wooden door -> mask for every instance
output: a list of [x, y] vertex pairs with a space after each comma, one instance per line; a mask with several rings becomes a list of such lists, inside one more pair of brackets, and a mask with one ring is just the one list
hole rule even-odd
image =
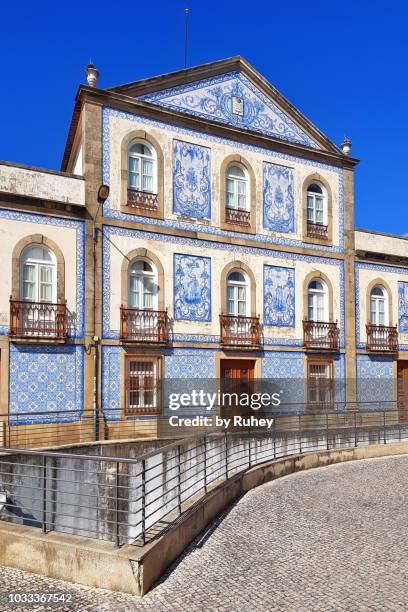
[[[226, 359], [221, 361], [221, 389], [223, 393], [235, 394], [239, 397], [243, 394], [252, 394], [252, 381], [254, 380], [255, 364], [255, 360]], [[234, 402], [224, 402], [221, 406], [221, 416], [230, 417], [236, 415], [246, 416], [252, 413], [251, 407], [243, 406], [238, 403]]]
[[408, 423], [408, 361], [398, 361], [397, 378], [398, 376], [397, 385], [397, 397], [398, 401], [399, 421], [402, 423]]

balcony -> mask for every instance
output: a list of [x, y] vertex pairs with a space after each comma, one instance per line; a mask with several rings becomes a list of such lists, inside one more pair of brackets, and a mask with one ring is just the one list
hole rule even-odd
[[366, 324], [366, 330], [367, 338], [366, 347], [367, 351], [378, 352], [398, 352], [398, 332], [396, 326], [379, 326], [370, 324]]
[[250, 317], [226, 315], [221, 314], [220, 317], [220, 338], [221, 344], [231, 347], [237, 347], [258, 348], [261, 344], [261, 326], [259, 317]]
[[250, 218], [251, 214], [250, 211], [243, 210], [226, 207], [225, 212], [225, 220], [227, 223], [241, 226], [246, 227], [250, 227]]
[[339, 348], [339, 331], [337, 322], [320, 322], [303, 320], [303, 344], [306, 349], [315, 349], [327, 351], [337, 351]]
[[64, 340], [67, 336], [68, 326], [68, 315], [66, 303], [45, 303], [25, 301], [21, 301], [10, 299], [10, 327], [9, 336], [17, 338], [36, 339], [44, 338], [47, 339]]
[[133, 189], [127, 189], [127, 206], [131, 208], [138, 209], [143, 211], [158, 212], [158, 194], [149, 193], [149, 192], [140, 191]]
[[142, 309], [128, 308], [121, 307], [120, 312], [121, 325], [120, 330], [120, 339], [127, 341], [132, 341], [142, 343], [154, 343], [163, 344], [168, 342], [169, 334], [169, 324], [167, 311], [158, 311]]
[[308, 222], [307, 225], [307, 236], [311, 238], [316, 238], [322, 240], [328, 240], [328, 226], [326, 225]]

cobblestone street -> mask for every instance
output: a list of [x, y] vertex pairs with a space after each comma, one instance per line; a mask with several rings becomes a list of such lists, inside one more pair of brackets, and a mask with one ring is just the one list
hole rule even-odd
[[337, 465], [288, 476], [254, 490], [239, 500], [213, 529], [195, 542], [143, 600], [132, 597], [47, 579], [7, 568], [0, 568], [0, 591], [51, 592], [72, 592], [73, 604], [67, 605], [13, 607], [0, 604], [0, 610], [43, 610], [108, 611], [143, 610], [152, 612], [209, 610], [218, 611], [344, 611], [381, 610], [394, 612], [408, 609], [408, 486], [408, 456], [376, 459]]

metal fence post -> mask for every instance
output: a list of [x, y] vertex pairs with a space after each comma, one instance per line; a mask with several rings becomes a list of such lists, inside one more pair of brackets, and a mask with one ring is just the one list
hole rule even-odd
[[178, 510], [180, 516], [181, 514], [181, 445], [178, 445], [177, 450], [177, 457], [178, 477]]
[[47, 502], [47, 458], [44, 454], [42, 457], [42, 469], [43, 491], [43, 498], [42, 521], [42, 532], [45, 533], [47, 532], [46, 520]]
[[357, 422], [357, 414], [355, 410], [354, 413], [354, 429], [355, 429], [354, 433], [355, 443], [355, 447], [359, 446], [358, 445]]
[[120, 462], [116, 461], [115, 480], [115, 542], [117, 547], [119, 547], [120, 543], [119, 530], [120, 532], [119, 521], [119, 463]]
[[274, 455], [274, 459], [276, 459], [276, 421], [274, 416], [273, 421], [273, 443]]
[[252, 465], [251, 446], [251, 430], [249, 426], [248, 431], [248, 464], [250, 468]]
[[225, 431], [225, 465], [226, 479], [228, 479], [228, 448], [227, 435], [227, 431]]
[[302, 416], [298, 415], [298, 423], [299, 441], [299, 452], [301, 455], [302, 451], [302, 441], [301, 424], [301, 417]]
[[328, 416], [328, 412], [326, 412], [326, 449], [329, 450], [329, 440], [328, 436], [329, 430]]
[[204, 491], [206, 495], [207, 493], [207, 437], [205, 433], [204, 438]]
[[383, 443], [385, 444], [387, 443], [386, 438], [386, 412], [387, 411], [383, 410]]
[[146, 478], [145, 461], [143, 458], [142, 463], [142, 479], [141, 488], [142, 510], [141, 508], [142, 515], [141, 519], [142, 531], [142, 543], [145, 544], [146, 542], [146, 485]]

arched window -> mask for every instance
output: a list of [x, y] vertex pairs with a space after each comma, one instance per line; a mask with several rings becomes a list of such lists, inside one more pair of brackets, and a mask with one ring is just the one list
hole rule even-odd
[[387, 292], [383, 286], [377, 285], [372, 288], [370, 295], [370, 319], [372, 325], [381, 326], [388, 326], [388, 296]]
[[325, 190], [323, 186], [317, 183], [311, 183], [307, 189], [307, 220], [308, 224], [323, 225], [327, 225], [327, 199]]
[[308, 321], [323, 322], [328, 321], [328, 294], [326, 285], [321, 280], [313, 280], [309, 283], [307, 296], [308, 302]]
[[150, 193], [157, 193], [157, 158], [153, 147], [145, 142], [134, 142], [130, 144], [128, 151], [128, 187], [138, 191]]
[[20, 299], [31, 302], [50, 303], [54, 303], [57, 301], [56, 264], [56, 258], [54, 254], [48, 247], [41, 245], [30, 245], [23, 250], [20, 260]]
[[235, 163], [231, 163], [227, 168], [226, 173], [226, 207], [230, 209], [249, 211], [249, 184], [247, 170], [243, 167]]
[[248, 316], [249, 310], [249, 284], [247, 276], [243, 273], [239, 271], [231, 271], [228, 276], [226, 281], [227, 297], [227, 314], [233, 316]]
[[158, 292], [157, 271], [151, 262], [144, 259], [137, 259], [129, 265], [128, 272], [128, 308], [142, 309], [157, 310], [157, 296]]

